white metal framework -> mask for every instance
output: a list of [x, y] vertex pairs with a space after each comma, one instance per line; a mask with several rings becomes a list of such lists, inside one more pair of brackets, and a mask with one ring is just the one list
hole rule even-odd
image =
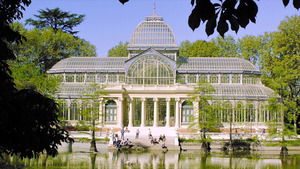
[[171, 29], [163, 20], [163, 18], [156, 15], [152, 15], [148, 17], [146, 17], [146, 18], [143, 22], [139, 24], [133, 33], [129, 45], [129, 47], [177, 47], [175, 37]]
[[187, 127], [190, 123], [192, 118], [201, 108], [197, 101], [188, 102], [189, 97], [194, 93], [194, 88], [198, 82], [210, 83], [215, 91], [209, 94], [212, 98], [208, 104], [216, 104], [216, 120], [221, 123], [225, 129], [231, 119], [237, 129], [246, 128], [255, 124], [257, 130], [268, 121], [280, 121], [279, 112], [269, 111], [267, 99], [274, 97], [273, 90], [263, 85], [260, 78], [261, 72], [249, 61], [239, 58], [220, 57], [216, 58], [202, 57], [178, 57], [178, 48], [172, 30], [158, 15], [153, 15], [146, 18], [135, 30], [128, 46], [129, 54], [128, 58], [116, 57], [107, 58], [101, 57], [75, 57], [63, 59], [51, 68], [48, 72], [60, 78], [62, 82], [55, 96], [62, 101], [60, 105], [61, 109], [59, 116], [68, 121], [89, 120], [81, 114], [90, 107], [81, 101], [85, 93], [89, 85], [95, 83], [101, 84], [107, 94], [99, 99], [99, 103], [94, 112], [99, 112], [99, 123], [108, 128], [115, 127], [119, 128], [123, 126], [133, 127], [174, 127], [175, 131], [183, 126]]
[[152, 56], [150, 57], [142, 57], [134, 62], [129, 68], [127, 74], [127, 83], [130, 84], [146, 84], [146, 85], [150, 84], [163, 85], [170, 84], [174, 84], [174, 76], [175, 78], [174, 71], [170, 66], [161, 59], [158, 57]]

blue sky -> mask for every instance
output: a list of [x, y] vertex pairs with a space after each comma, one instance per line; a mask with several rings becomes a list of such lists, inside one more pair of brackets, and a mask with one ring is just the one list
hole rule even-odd
[[[131, 34], [139, 23], [144, 20], [144, 18], [152, 13], [153, 7], [153, 0], [131, 0], [123, 6], [118, 0], [33, 0], [32, 4], [28, 7], [24, 13], [24, 17], [21, 22], [22, 22], [26, 19], [33, 17], [33, 14], [37, 14], [39, 9], [52, 8], [58, 7], [66, 11], [73, 13], [82, 14], [86, 15], [84, 22], [74, 29], [79, 31], [78, 36], [88, 41], [92, 44], [96, 46], [97, 52], [97, 56], [107, 56], [107, 51], [112, 47], [116, 45], [121, 41], [130, 41]], [[187, 21], [192, 8], [189, 0], [156, 0], [156, 10], [158, 15], [162, 16], [167, 24], [173, 29], [178, 45], [185, 40], [193, 41], [198, 40], [209, 40], [219, 35], [216, 33], [208, 38], [205, 32], [203, 26], [199, 29], [193, 32], [188, 26]], [[285, 9], [281, 0], [260, 0], [258, 2], [259, 10], [256, 24], [250, 23], [246, 29], [240, 29], [237, 35], [230, 30], [226, 35], [230, 35], [236, 38], [240, 38], [246, 35], [260, 35], [266, 32], [276, 31], [280, 21], [284, 20], [286, 16], [299, 15], [299, 11], [298, 11], [292, 7], [292, 1]]]

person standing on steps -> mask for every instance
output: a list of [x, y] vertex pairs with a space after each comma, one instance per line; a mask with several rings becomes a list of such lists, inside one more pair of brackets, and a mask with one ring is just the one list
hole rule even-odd
[[121, 130], [121, 139], [124, 140], [124, 132], [125, 134], [124, 126]]
[[139, 134], [140, 132], [138, 128], [136, 131], [136, 137], [134, 138], [138, 139], [139, 138]]

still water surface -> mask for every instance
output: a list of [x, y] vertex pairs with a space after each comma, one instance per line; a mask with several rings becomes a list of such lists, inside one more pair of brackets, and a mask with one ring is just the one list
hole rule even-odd
[[[279, 169], [283, 168], [288, 169], [300, 169], [300, 155], [291, 155], [284, 159], [280, 158], [280, 156], [276, 154], [263, 154], [259, 152], [252, 152], [248, 154], [228, 155], [221, 153], [214, 153], [211, 155], [206, 156], [196, 151], [186, 151], [181, 153], [177, 151], [170, 151], [166, 153], [159, 151], [155, 151], [140, 153], [122, 153], [114, 151], [104, 151], [96, 154], [84, 153], [60, 153], [56, 158], [48, 157], [46, 161], [43, 156], [38, 159], [32, 160], [24, 160], [26, 167], [36, 169], [36, 168], [57, 169], [166, 169], [239, 169]], [[43, 167], [43, 161], [46, 166], [47, 167]]]

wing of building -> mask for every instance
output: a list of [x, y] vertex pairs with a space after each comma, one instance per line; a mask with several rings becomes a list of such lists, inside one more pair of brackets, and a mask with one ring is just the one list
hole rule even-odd
[[[261, 73], [251, 62], [240, 58], [220, 57], [215, 58], [209, 57], [180, 57], [174, 34], [171, 29], [164, 21], [162, 17], [152, 14], [139, 24], [133, 32], [128, 48], [129, 54], [127, 58], [117, 57], [73, 57], [61, 60], [47, 72], [62, 78], [62, 83], [56, 97], [62, 100], [62, 111], [61, 115], [64, 119], [74, 123], [79, 120], [86, 120], [80, 113], [89, 105], [82, 102], [87, 90], [91, 84], [96, 83], [105, 86], [104, 90], [106, 94], [99, 98], [99, 124], [107, 128], [120, 128], [124, 126], [132, 127], [158, 129], [166, 129], [180, 132], [187, 128], [192, 123], [191, 116], [196, 116], [202, 106], [196, 101], [188, 102], [192, 94], [195, 94], [194, 88], [199, 81], [209, 83], [216, 90], [210, 94], [212, 99], [209, 103], [220, 105], [221, 109], [216, 110], [216, 119], [221, 123], [221, 130], [226, 131], [229, 127], [229, 122], [232, 121], [234, 129], [246, 132], [253, 131], [258, 131], [266, 128], [265, 122], [272, 120], [280, 120], [277, 112], [269, 112], [266, 107], [268, 98], [273, 97], [273, 91], [262, 84], [260, 79]], [[163, 133], [168, 130], [157, 130]]]

